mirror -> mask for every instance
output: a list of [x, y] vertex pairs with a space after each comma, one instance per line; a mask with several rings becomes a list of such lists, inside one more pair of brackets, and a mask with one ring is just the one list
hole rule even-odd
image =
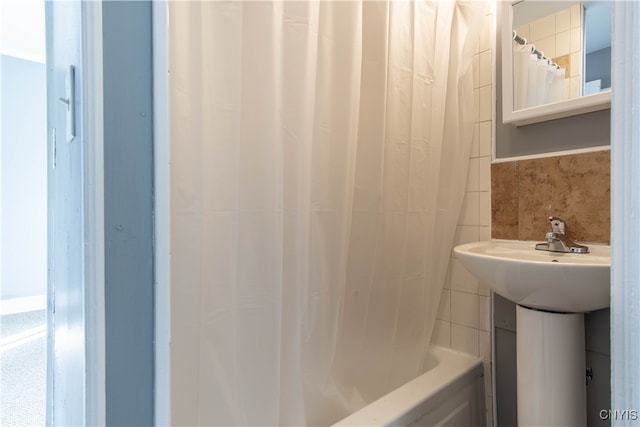
[[502, 36], [503, 122], [524, 125], [610, 108], [611, 68], [611, 5], [609, 1], [554, 1], [523, 0], [503, 3], [501, 32]]

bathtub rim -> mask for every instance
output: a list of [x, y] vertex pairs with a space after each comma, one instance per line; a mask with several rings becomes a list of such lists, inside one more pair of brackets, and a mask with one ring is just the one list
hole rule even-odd
[[[448, 388], [455, 389], [458, 382], [466, 378], [480, 377], [484, 376], [482, 359], [475, 356], [452, 349], [431, 344], [428, 351], [439, 361], [436, 366], [419, 376], [333, 424], [332, 427], [351, 426], [379, 426], [396, 425], [399, 419], [416, 410], [430, 398], [433, 398]], [[481, 403], [484, 404], [484, 396]]]

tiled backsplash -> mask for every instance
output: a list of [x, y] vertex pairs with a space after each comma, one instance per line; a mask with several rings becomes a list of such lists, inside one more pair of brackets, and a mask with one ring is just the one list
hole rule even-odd
[[491, 168], [492, 222], [492, 237], [497, 239], [542, 240], [546, 232], [550, 230], [548, 216], [557, 216], [565, 220], [569, 237], [575, 241], [610, 244], [610, 150], [587, 153], [492, 164]]

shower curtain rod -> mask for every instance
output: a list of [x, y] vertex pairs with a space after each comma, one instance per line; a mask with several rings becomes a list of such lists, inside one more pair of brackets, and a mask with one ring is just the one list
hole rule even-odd
[[[558, 69], [562, 69], [559, 65], [553, 62], [548, 58], [541, 52], [535, 49], [535, 45], [531, 44], [529, 46], [531, 47], [532, 53], [537, 55], [539, 59], [546, 60], [548, 64], [554, 66]], [[512, 35], [513, 40], [517, 42], [518, 44], [523, 45], [527, 45], [528, 43], [526, 39], [518, 35], [514, 29]]]

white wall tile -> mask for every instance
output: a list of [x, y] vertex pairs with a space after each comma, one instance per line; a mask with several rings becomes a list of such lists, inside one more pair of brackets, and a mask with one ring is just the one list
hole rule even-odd
[[571, 7], [570, 11], [571, 19], [571, 28], [579, 27], [581, 26], [582, 18], [582, 7], [580, 3], [578, 3]]
[[479, 128], [479, 156], [491, 156], [492, 142], [492, 121], [481, 122], [478, 126]]
[[491, 361], [492, 354], [491, 353], [491, 347], [490, 332], [480, 331], [478, 336], [479, 338], [479, 357], [485, 361]]
[[484, 21], [483, 27], [481, 30], [479, 40], [479, 51], [483, 52], [491, 48], [491, 32], [493, 27], [492, 23], [493, 15], [489, 14], [485, 16]]
[[570, 54], [570, 68], [571, 76], [575, 76], [583, 74], [582, 73], [582, 62], [581, 55], [579, 52], [575, 52]]
[[557, 57], [567, 55], [570, 53], [571, 44], [570, 43], [570, 31], [568, 30], [556, 34], [556, 38], [555, 55], [552, 57]]
[[479, 121], [480, 113], [480, 100], [479, 96], [480, 89], [474, 89], [474, 122], [478, 122]]
[[480, 75], [479, 54], [475, 54], [473, 58], [473, 66], [472, 64], [473, 72], [473, 85], [474, 89], [478, 88], [479, 87]]
[[487, 296], [479, 296], [478, 299], [479, 308], [478, 309], [478, 315], [479, 321], [478, 328], [483, 331], [490, 332], [490, 320], [491, 315], [490, 310], [491, 312], [490, 305], [490, 298]]
[[460, 216], [458, 220], [458, 225], [479, 225], [479, 210], [480, 205], [478, 192], [467, 192], [464, 197], [461, 211]]
[[[473, 65], [474, 79], [474, 130], [465, 197], [455, 237], [455, 245], [476, 241], [490, 239], [491, 206], [490, 185], [490, 164], [492, 151], [493, 127], [492, 123], [495, 107], [493, 96], [493, 54], [492, 50], [493, 14], [488, 14], [480, 36]], [[438, 326], [434, 332], [435, 341], [448, 342], [452, 348], [485, 358], [485, 382], [487, 409], [487, 420], [493, 421], [492, 403], [491, 348], [489, 329], [490, 323], [489, 287], [480, 285], [477, 279], [467, 271], [453, 254], [449, 264], [448, 272], [450, 289], [448, 295], [444, 295], [440, 302]], [[523, 37], [530, 38], [529, 25], [517, 32]], [[452, 323], [441, 320], [448, 317]]]
[[441, 296], [440, 303], [437, 315], [437, 319], [446, 321], [451, 322], [451, 291], [448, 289], [444, 289]]
[[479, 160], [479, 174], [478, 191], [490, 191], [491, 181], [490, 172], [491, 174], [490, 165], [491, 160], [490, 157], [480, 157]]
[[534, 42], [536, 49], [544, 54], [548, 58], [552, 58], [556, 56], [556, 48], [555, 43], [556, 39], [554, 34], [550, 36], [539, 40], [537, 40]]
[[490, 227], [480, 226], [478, 232], [478, 241], [482, 241], [491, 240], [491, 232]]
[[485, 400], [486, 404], [487, 424], [488, 427], [493, 427], [493, 397], [492, 376], [492, 363], [490, 359], [488, 360], [483, 360], [483, 369], [485, 374], [484, 381]]
[[470, 327], [478, 330], [478, 320], [479, 316], [478, 312], [479, 308], [479, 297], [474, 294], [452, 290], [451, 293], [451, 322], [454, 324], [458, 324]]
[[570, 10], [571, 9], [567, 8], [556, 13], [556, 33], [558, 33], [569, 30], [571, 27], [570, 14]]
[[455, 258], [451, 260], [451, 288], [452, 290], [470, 293], [477, 294], [478, 290], [478, 279], [473, 275], [464, 267], [460, 261]]
[[478, 338], [478, 330], [476, 329], [453, 323], [451, 325], [451, 347], [457, 350], [465, 352], [479, 357]]
[[479, 177], [480, 179], [479, 171], [479, 158], [473, 158], [469, 160], [469, 165], [468, 174], [467, 178], [466, 191], [479, 191]]
[[[493, 411], [493, 406], [490, 402], [492, 401], [493, 394], [492, 379], [493, 375], [492, 374], [492, 361], [490, 360], [483, 361], [483, 368], [485, 375], [485, 396], [488, 400], [488, 403], [486, 407], [488, 413]], [[488, 426], [493, 426], [493, 424], [488, 424]]]
[[[493, 402], [492, 371], [492, 360], [483, 360], [483, 368], [485, 375], [485, 380], [484, 384], [485, 388], [485, 394], [487, 415], [493, 414], [493, 407], [492, 400]], [[487, 426], [493, 426], [493, 423], [488, 423]]]
[[450, 289], [451, 287], [451, 260], [450, 260], [447, 266], [447, 271], [445, 277], [444, 289]]
[[474, 123], [473, 128], [473, 135], [472, 146], [471, 150], [470, 157], [471, 158], [479, 157], [480, 153], [480, 130], [479, 132], [480, 124], [478, 123]]
[[491, 196], [489, 192], [479, 192], [479, 225], [484, 226], [491, 226]]
[[580, 92], [580, 79], [578, 76], [574, 76], [569, 78], [570, 84], [569, 95], [570, 93], [570, 98], [576, 98], [579, 96]]
[[540, 19], [530, 24], [530, 38], [532, 42], [537, 44], [540, 40], [552, 36], [555, 32], [555, 15], [553, 14], [546, 17]]
[[484, 86], [479, 89], [479, 103], [478, 120], [475, 121], [488, 121], [492, 119], [493, 113], [492, 85]]
[[439, 320], [436, 320], [433, 331], [431, 339], [431, 343], [438, 345], [447, 347], [451, 347], [451, 323]]
[[570, 41], [570, 49], [571, 53], [581, 51], [582, 43], [582, 41], [581, 28], [572, 28], [571, 30]]
[[526, 24], [516, 29], [517, 34], [524, 38], [529, 39], [530, 39], [530, 25], [528, 24]]
[[492, 67], [492, 54], [491, 50], [487, 50], [480, 53], [479, 56], [479, 86], [484, 86], [492, 84], [492, 74], [493, 76]]
[[[493, 55], [492, 48], [493, 14], [487, 14], [484, 27], [480, 35], [473, 62], [474, 110], [474, 122], [473, 137], [465, 195], [454, 240], [455, 245], [490, 239], [491, 206], [490, 191], [490, 165], [492, 150], [492, 122], [494, 114], [493, 85]], [[481, 350], [486, 353], [486, 348], [491, 346], [486, 340], [489, 334], [479, 328], [489, 329], [490, 321], [487, 311], [490, 291], [486, 286], [480, 287], [477, 279], [467, 271], [452, 253], [432, 337], [432, 343], [446, 346], [478, 356]], [[529, 37], [529, 26], [518, 33], [524, 37]], [[491, 383], [490, 369], [485, 375], [485, 380]], [[487, 394], [487, 400], [491, 408], [492, 397]], [[487, 413], [487, 419], [491, 418], [493, 414]]]
[[468, 243], [477, 242], [479, 237], [479, 226], [457, 226], [455, 235], [454, 240], [454, 246]]
[[493, 400], [491, 395], [485, 394], [486, 406], [486, 425], [490, 427], [494, 427], [493, 408], [492, 402]]
[[478, 283], [478, 295], [483, 296], [490, 296], [490, 289], [487, 285], [480, 281]]

